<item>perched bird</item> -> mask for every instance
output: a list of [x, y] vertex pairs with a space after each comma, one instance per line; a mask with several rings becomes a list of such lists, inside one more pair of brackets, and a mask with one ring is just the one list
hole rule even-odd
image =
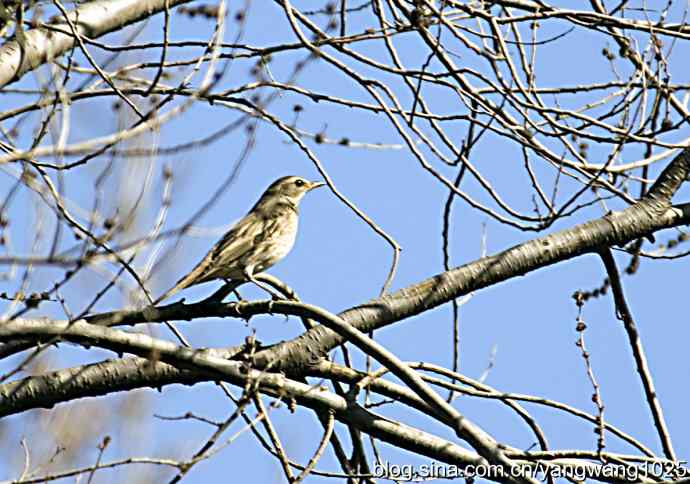
[[192, 271], [177, 282], [177, 284], [156, 300], [155, 304], [190, 286], [221, 278], [227, 281], [250, 281], [274, 295], [272, 291], [255, 279], [254, 275], [267, 269], [286, 256], [294, 245], [298, 227], [298, 205], [305, 194], [312, 189], [323, 186], [324, 182], [312, 182], [297, 176], [286, 176], [277, 180], [270, 185], [250, 211], [229, 230], [211, 249]]

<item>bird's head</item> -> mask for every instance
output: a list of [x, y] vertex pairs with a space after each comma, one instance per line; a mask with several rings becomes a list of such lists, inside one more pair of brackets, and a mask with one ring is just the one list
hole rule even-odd
[[292, 205], [296, 208], [303, 196], [309, 191], [315, 188], [325, 185], [325, 182], [313, 182], [298, 176], [286, 176], [277, 180], [269, 186], [262, 196], [259, 202], [260, 204], [285, 203]]

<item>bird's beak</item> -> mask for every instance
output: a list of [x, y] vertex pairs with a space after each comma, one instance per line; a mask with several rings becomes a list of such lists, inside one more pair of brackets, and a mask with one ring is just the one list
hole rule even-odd
[[313, 190], [314, 189], [325, 185], [325, 183], [323, 182], [317, 181], [319, 182], [310, 182], [310, 185], [309, 190]]

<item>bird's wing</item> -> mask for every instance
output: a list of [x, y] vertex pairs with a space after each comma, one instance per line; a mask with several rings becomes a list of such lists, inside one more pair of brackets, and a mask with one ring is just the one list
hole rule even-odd
[[228, 277], [223, 274], [228, 272], [234, 263], [254, 246], [256, 237], [261, 235], [263, 231], [263, 219], [254, 213], [249, 213], [239, 221], [216, 243], [199, 263], [185, 276], [178, 281], [175, 286], [158, 298], [155, 303], [167, 298], [179, 291], [190, 286], [218, 278]]
[[207, 265], [208, 270], [198, 282], [202, 282], [223, 276], [222, 274], [230, 269], [240, 269], [237, 265], [240, 259], [255, 248], [256, 244], [265, 236], [265, 219], [253, 212], [242, 219], [216, 243], [199, 265]]

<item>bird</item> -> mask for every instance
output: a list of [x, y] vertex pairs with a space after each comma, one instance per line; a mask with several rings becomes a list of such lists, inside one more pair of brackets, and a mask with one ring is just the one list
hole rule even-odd
[[298, 226], [298, 205], [306, 193], [325, 184], [324, 182], [313, 181], [297, 176], [286, 176], [276, 180], [268, 187], [248, 213], [230, 228], [195, 267], [155, 301], [154, 305], [188, 287], [213, 280], [220, 279], [230, 282], [251, 282], [267, 291], [275, 298], [275, 293], [255, 279], [255, 275], [264, 271], [285, 257], [291, 250], [295, 242]]

